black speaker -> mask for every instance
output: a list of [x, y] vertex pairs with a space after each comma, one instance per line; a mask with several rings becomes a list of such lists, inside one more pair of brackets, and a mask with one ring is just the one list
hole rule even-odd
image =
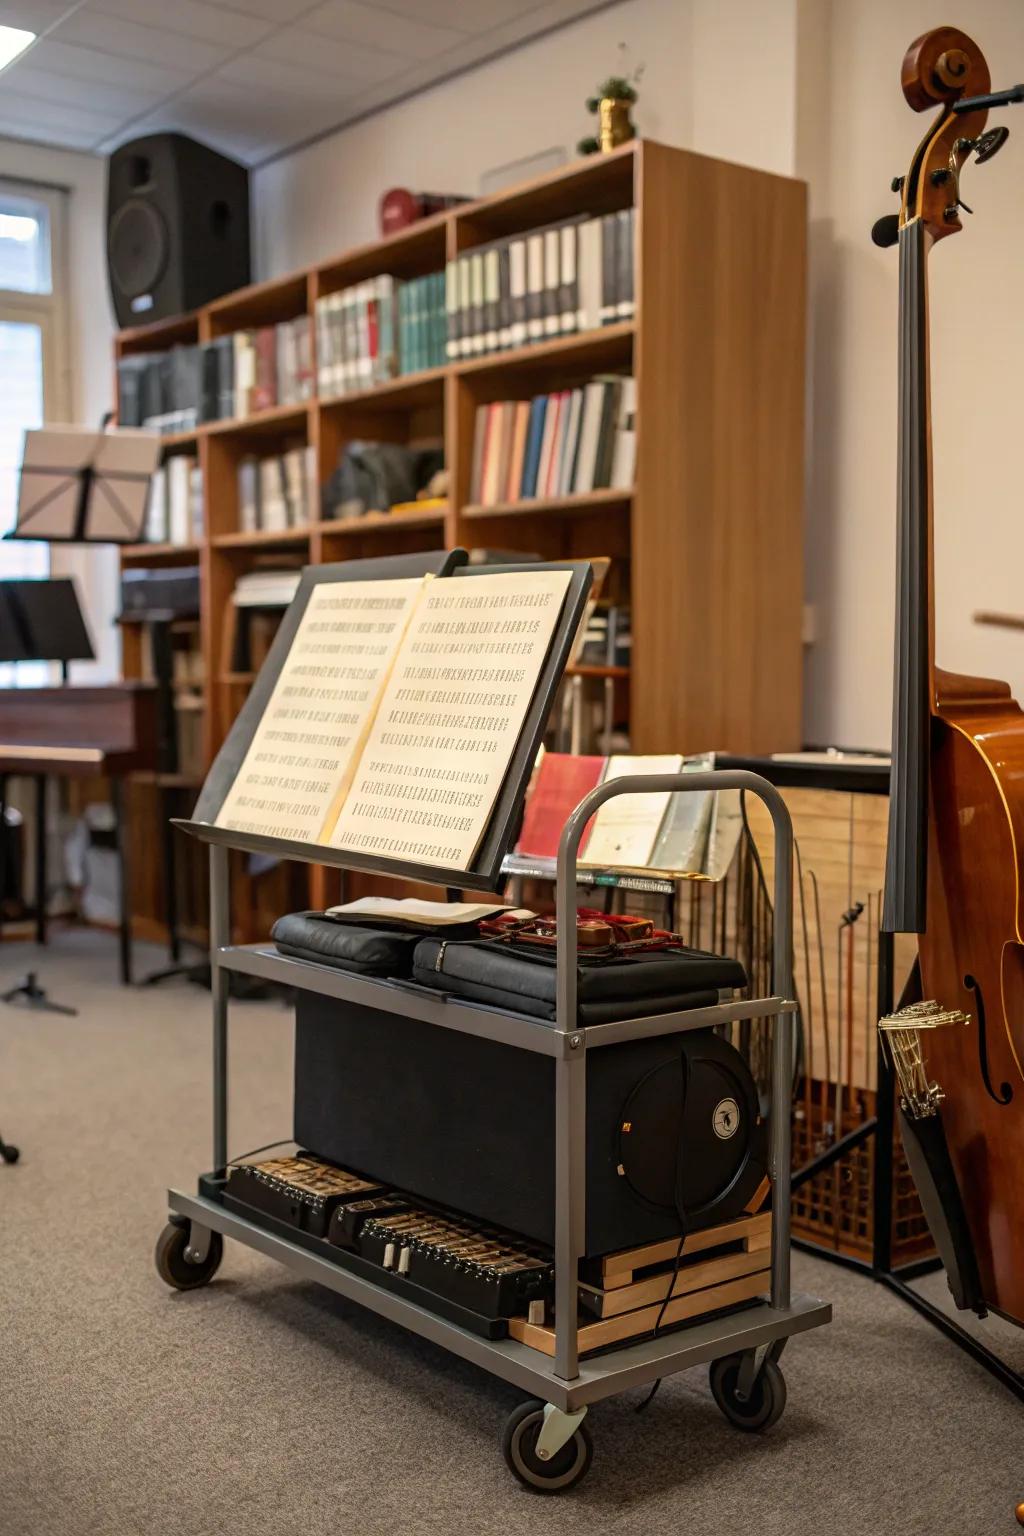
[[247, 168], [182, 134], [167, 132], [141, 138], [122, 145], [108, 160], [107, 197], [107, 252], [112, 299], [119, 326], [126, 327], [183, 314], [250, 282], [249, 181]]
[[[554, 1241], [554, 1060], [550, 1057], [300, 991], [296, 1008], [295, 1139], [328, 1160], [544, 1243]], [[681, 1209], [691, 1230], [741, 1215], [766, 1176], [766, 1137], [753, 1080], [739, 1052], [711, 1030], [598, 1047], [587, 1053], [586, 1253], [589, 1257], [679, 1234]]]

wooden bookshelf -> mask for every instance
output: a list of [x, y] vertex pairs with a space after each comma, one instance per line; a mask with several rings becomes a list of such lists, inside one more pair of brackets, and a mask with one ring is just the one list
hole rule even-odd
[[[486, 199], [465, 204], [317, 265], [225, 296], [192, 315], [119, 334], [116, 358], [307, 316], [314, 346], [316, 299], [375, 275], [422, 276], [472, 247], [572, 216], [635, 208], [636, 315], [591, 332], [561, 336], [399, 377], [370, 388], [206, 425], [168, 441], [167, 451], [194, 450], [203, 470], [206, 524], [202, 541], [187, 548], [134, 546], [123, 551], [124, 566], [199, 563], [201, 584], [205, 754], [212, 761], [252, 681], [224, 655], [225, 616], [237, 576], [279, 553], [313, 563], [466, 544], [561, 558], [612, 555], [631, 601], [633, 642], [628, 709], [633, 750], [767, 752], [801, 745], [806, 191], [803, 183], [641, 140], [605, 156], [597, 154]], [[637, 462], [634, 488], [484, 506], [470, 504], [475, 412], [482, 404], [566, 388], [608, 371], [634, 373], [637, 383]], [[443, 444], [450, 482], [447, 508], [333, 520], [271, 534], [240, 531], [236, 472], [240, 458], [303, 441], [314, 449], [320, 484], [329, 479], [347, 442], [357, 439]], [[248, 917], [260, 935], [267, 900], [288, 900], [283, 890], [249, 901]], [[314, 869], [303, 899], [319, 905], [327, 890], [324, 873]]]

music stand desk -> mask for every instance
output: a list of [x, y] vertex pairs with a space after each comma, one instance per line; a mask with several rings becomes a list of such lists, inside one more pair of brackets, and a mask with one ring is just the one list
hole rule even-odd
[[[793, 1066], [792, 897], [792, 826], [784, 802], [775, 787], [750, 771], [711, 772], [625, 777], [597, 786], [574, 811], [563, 829], [557, 866], [557, 1015], [552, 1023], [460, 1001], [405, 983], [358, 976], [323, 964], [285, 958], [268, 945], [232, 946], [228, 866], [230, 835], [193, 821], [187, 829], [209, 845], [213, 1022], [213, 1169], [194, 1194], [174, 1188], [167, 1193], [172, 1225], [186, 1232], [185, 1262], [197, 1264], [197, 1285], [212, 1277], [218, 1258], [209, 1263], [212, 1233], [229, 1236], [540, 1398], [557, 1415], [564, 1445], [589, 1404], [689, 1367], [739, 1353], [752, 1386], [767, 1359], [776, 1360], [787, 1338], [830, 1321], [831, 1306], [814, 1298], [790, 1294], [790, 1086]], [[256, 976], [336, 998], [340, 1005], [366, 1006], [553, 1056], [555, 1076], [555, 1337], [553, 1359], [514, 1338], [487, 1340], [347, 1266], [341, 1249], [335, 1260], [226, 1207], [217, 1198], [228, 1160], [228, 1013], [230, 973]], [[772, 1017], [772, 1101], [782, 1112], [771, 1115], [772, 1226], [769, 1294], [740, 1311], [703, 1318], [692, 1325], [625, 1343], [580, 1360], [576, 1332], [578, 1263], [583, 1249], [582, 1214], [585, 1209], [587, 1051], [621, 1041], [664, 1035], [750, 1017]], [[584, 1027], [577, 1020], [576, 859], [584, 828], [601, 803], [622, 794], [732, 790], [754, 793], [769, 807], [775, 831], [774, 888], [774, 995]]]

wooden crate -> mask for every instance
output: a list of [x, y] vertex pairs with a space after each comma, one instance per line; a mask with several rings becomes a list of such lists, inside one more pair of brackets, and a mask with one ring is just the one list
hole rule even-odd
[[[596, 1284], [581, 1280], [578, 1294], [582, 1312], [578, 1326], [578, 1347], [581, 1354], [654, 1331], [660, 1320], [661, 1328], [695, 1319], [763, 1295], [769, 1288], [771, 1212], [765, 1212], [691, 1234], [685, 1240], [677, 1270], [678, 1238], [616, 1253], [597, 1261]], [[509, 1321], [510, 1336], [553, 1357], [555, 1336], [553, 1324], [515, 1317]]]

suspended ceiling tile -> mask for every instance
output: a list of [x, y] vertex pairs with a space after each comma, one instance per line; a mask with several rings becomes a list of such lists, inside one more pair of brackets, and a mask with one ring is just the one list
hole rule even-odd
[[274, 30], [274, 22], [245, 14], [234, 9], [228, 10], [201, 0], [101, 0], [102, 10], [107, 14], [222, 46], [233, 51], [253, 46]]
[[22, 0], [18, 3], [8, 3], [4, 0], [0, 0], [0, 25], [11, 26], [31, 31], [39, 35], [63, 18], [71, 7], [72, 0]]
[[431, 58], [443, 53], [466, 35], [464, 31], [435, 25], [426, 21], [418, 10], [415, 18], [399, 15], [381, 6], [361, 3], [357, 0], [327, 0], [301, 19], [302, 30], [325, 34], [349, 42], [358, 43], [396, 53], [405, 58]]
[[[70, 77], [64, 74], [30, 66], [26, 60], [25, 66], [19, 68], [16, 83], [19, 94], [46, 102], [65, 103], [93, 111], [97, 110], [99, 100], [94, 82]], [[135, 89], [126, 81], [123, 85], [112, 86], [104, 94], [104, 108], [121, 117], [149, 110], [160, 101], [161, 92]]]
[[[229, 61], [211, 78], [256, 91], [267, 92], [276, 97], [294, 101], [298, 107], [313, 102], [332, 101], [340, 104], [353, 81], [338, 78], [329, 73], [313, 74], [306, 69], [254, 53], [247, 53]], [[253, 104], [258, 108], [258, 97]]]
[[0, 101], [0, 137], [54, 145], [58, 147], [90, 151], [95, 143], [95, 132], [91, 130], [77, 130], [66, 125], [40, 120], [30, 124], [20, 115], [7, 112], [5, 101]]
[[5, 89], [0, 95], [0, 108], [6, 117], [23, 122], [22, 134], [27, 137], [35, 137], [40, 125], [56, 129], [62, 126], [80, 133], [92, 133], [93, 140], [115, 128], [118, 120], [116, 114], [87, 110], [69, 104], [44, 101]]
[[[99, 87], [117, 87], [127, 82], [133, 88], [165, 96], [184, 87], [193, 78], [188, 71], [155, 61], [151, 64], [132, 60], [130, 68], [126, 67], [125, 61], [97, 49], [66, 44], [48, 38], [39, 42], [22, 61], [16, 61], [6, 76], [0, 76], [6, 85], [16, 88], [18, 76], [24, 68], [37, 68], [78, 81], [93, 82]], [[96, 92], [96, 102], [102, 102], [105, 92], [100, 88]]]
[[248, 16], [262, 19], [280, 25], [285, 25], [299, 18], [311, 8], [311, 0], [207, 0], [216, 8], [220, 8], [230, 12], [241, 12]]
[[[248, 57], [270, 61], [316, 74], [332, 77], [342, 89], [347, 84], [372, 83], [393, 77], [408, 65], [408, 58], [397, 53], [387, 52], [296, 28], [280, 32], [253, 50]], [[339, 89], [339, 96], [345, 93]]]
[[[232, 50], [222, 44], [214, 44], [160, 28], [137, 24], [94, 8], [90, 5], [76, 11], [51, 34], [56, 41], [78, 44], [100, 50], [119, 58], [153, 63], [158, 62], [188, 70], [192, 75], [212, 68], [229, 56]], [[173, 0], [169, 0], [169, 14], [173, 15]]]
[[486, 32], [501, 24], [525, 20], [537, 6], [539, 0], [470, 0], [416, 0], [386, 0], [387, 9], [406, 18], [427, 21], [433, 25], [476, 34]]

